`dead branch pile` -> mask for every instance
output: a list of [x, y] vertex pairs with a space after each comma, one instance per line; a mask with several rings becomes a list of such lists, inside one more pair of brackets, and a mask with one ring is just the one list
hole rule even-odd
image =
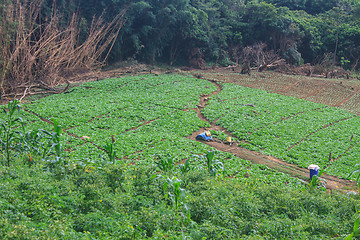
[[278, 67], [275, 71], [287, 74], [296, 75], [300, 75], [317, 77], [332, 78], [343, 78], [350, 79], [350, 72], [346, 70], [339, 66], [334, 66], [333, 61], [333, 57], [330, 53], [323, 56], [313, 65], [308, 63], [300, 66], [295, 66], [287, 64], [282, 65]]
[[34, 93], [35, 89], [41, 89], [53, 92], [59, 92], [55, 87], [61, 84], [68, 83], [69, 79], [76, 76], [77, 74], [95, 70], [102, 66], [107, 57], [122, 26], [125, 10], [120, 13], [111, 23], [105, 23], [101, 17], [94, 18], [87, 32], [87, 38], [80, 42], [79, 38], [80, 26], [80, 17], [75, 13], [66, 28], [59, 24], [62, 16], [58, 14], [54, 6], [50, 20], [41, 24], [40, 13], [43, 0], [28, 0], [22, 1], [16, 0], [12, 0], [7, 9], [0, 12], [0, 89], [2, 97], [31, 94]]
[[266, 50], [267, 46], [265, 43], [259, 43], [255, 43], [254, 45], [245, 47], [242, 52], [241, 60], [243, 64], [243, 67], [242, 72], [244, 73], [248, 73], [247, 69], [251, 68], [249, 69], [255, 70], [259, 72], [263, 71], [269, 68], [275, 68], [285, 64], [285, 60], [280, 57], [274, 50]]

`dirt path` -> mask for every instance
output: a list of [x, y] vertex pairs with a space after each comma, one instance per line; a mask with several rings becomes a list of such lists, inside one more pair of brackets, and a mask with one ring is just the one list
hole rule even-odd
[[[250, 161], [255, 164], [263, 164], [271, 168], [276, 170], [290, 175], [297, 178], [308, 181], [309, 179], [309, 170], [297, 166], [271, 156], [267, 156], [257, 152], [253, 151], [240, 147], [236, 144], [229, 145], [218, 141], [206, 142], [202, 142], [220, 151], [227, 152], [235, 155], [240, 158]], [[207, 80], [216, 86], [217, 90], [208, 95], [200, 97], [200, 103], [196, 109], [198, 117], [202, 120], [210, 123], [211, 127], [209, 128], [203, 128], [195, 132], [187, 138], [197, 141], [196, 138], [197, 135], [207, 130], [212, 130], [221, 131], [225, 133], [230, 137], [237, 138], [233, 134], [229, 132], [224, 128], [218, 125], [214, 125], [216, 121], [211, 122], [206, 118], [202, 112], [202, 109], [206, 107], [209, 97], [220, 93], [223, 87], [217, 82], [213, 80]], [[342, 179], [329, 175], [325, 174], [320, 177], [327, 181], [327, 188], [331, 190], [340, 190], [344, 191], [355, 190], [357, 187], [355, 182]]]
[[[309, 174], [308, 170], [285, 162], [285, 161], [253, 151], [237, 146], [238, 144], [228, 145], [220, 141], [216, 142], [205, 142], [203, 143], [221, 151], [228, 152], [235, 155], [240, 158], [251, 161], [252, 163], [268, 165], [268, 167], [300, 179], [307, 180], [309, 179]], [[196, 109], [197, 114], [200, 119], [209, 123], [212, 127], [204, 129], [200, 129], [187, 138], [197, 141], [195, 137], [206, 130], [212, 130], [221, 131], [231, 137], [236, 138], [233, 134], [226, 129], [216, 124], [217, 120], [210, 122], [204, 115], [201, 110], [206, 107], [209, 97], [219, 94], [222, 90], [222, 86], [218, 81], [206, 79], [217, 87], [217, 90], [208, 95], [202, 96], [200, 98], [200, 102]], [[327, 189], [348, 191], [356, 189], [356, 185], [354, 181], [349, 181], [325, 174], [321, 177], [327, 181]], [[64, 130], [64, 132], [72, 137], [83, 140], [84, 144], [91, 144], [100, 150], [105, 151], [104, 149], [91, 142], [88, 141], [84, 138], [68, 132], [71, 128]], [[35, 115], [45, 122], [52, 124], [52, 122], [27, 109], [26, 111]], [[116, 158], [119, 160], [126, 159], [127, 155], [120, 159]], [[88, 121], [90, 122], [96, 119], [96, 117]], [[146, 125], [146, 122], [140, 126]], [[181, 109], [185, 111], [189, 109]], [[151, 121], [147, 123], [153, 122]]]

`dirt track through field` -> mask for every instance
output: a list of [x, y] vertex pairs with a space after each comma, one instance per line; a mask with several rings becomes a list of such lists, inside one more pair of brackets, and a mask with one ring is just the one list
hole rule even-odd
[[[231, 145], [226, 144], [220, 141], [215, 141], [211, 142], [202, 142], [220, 151], [231, 153], [242, 159], [248, 160], [255, 164], [263, 164], [273, 169], [303, 180], [309, 180], [309, 174], [308, 170], [286, 162], [280, 159], [275, 158], [271, 156], [267, 156], [260, 153], [243, 148], [240, 147], [235, 143]], [[217, 87], [217, 90], [208, 95], [200, 97], [200, 102], [196, 109], [197, 114], [200, 119], [209, 123], [212, 127], [208, 128], [202, 128], [192, 134], [187, 138], [197, 141], [195, 137], [199, 134], [207, 130], [212, 130], [221, 131], [233, 138], [237, 138], [233, 134], [226, 129], [218, 125], [216, 125], [217, 119], [211, 122], [205, 117], [201, 110], [206, 107], [209, 97], [219, 94], [222, 90], [222, 85], [214, 80], [206, 79]], [[327, 188], [333, 190], [340, 190], [347, 191], [356, 189], [356, 185], [354, 181], [349, 181], [337, 178], [337, 177], [324, 174], [322, 178], [327, 181]], [[104, 149], [92, 142], [91, 142], [84, 138], [68, 132], [72, 127], [64, 130], [65, 133], [72, 137], [82, 140], [86, 144], [91, 144], [101, 151], [105, 151]], [[28, 110], [24, 110], [40, 118], [39, 119], [52, 125], [53, 123], [34, 112]], [[148, 124], [157, 119], [148, 122], [144, 122], [141, 126]], [[123, 160], [127, 158], [127, 156], [125, 156], [120, 159], [118, 157], [117, 160]], [[88, 121], [90, 122], [101, 116], [98, 116]], [[181, 109], [183, 112], [189, 109]], [[133, 130], [139, 127], [137, 127], [130, 130]]]
[[[297, 178], [304, 180], [309, 180], [309, 170], [297, 166], [286, 162], [280, 159], [275, 158], [271, 156], [267, 156], [257, 152], [253, 151], [240, 147], [235, 143], [231, 145], [225, 143], [221, 141], [202, 141], [203, 143], [208, 145], [220, 151], [227, 152], [235, 155], [240, 158], [250, 161], [255, 164], [263, 164], [271, 168], [276, 170], [290, 175]], [[229, 132], [224, 128], [218, 125], [215, 125], [216, 121], [211, 122], [206, 118], [202, 112], [202, 109], [206, 107], [209, 97], [219, 94], [222, 90], [222, 86], [217, 82], [213, 80], [207, 80], [216, 86], [217, 90], [208, 95], [200, 97], [200, 103], [196, 109], [198, 117], [202, 120], [207, 122], [212, 126], [209, 128], [203, 128], [195, 132], [187, 138], [197, 141], [196, 136], [208, 130], [212, 130], [221, 131], [233, 138], [237, 138], [233, 134]], [[337, 178], [337, 177], [325, 174], [320, 177], [325, 179], [327, 183], [327, 189], [334, 190], [344, 190], [342, 191], [353, 190], [357, 188], [355, 182]]]

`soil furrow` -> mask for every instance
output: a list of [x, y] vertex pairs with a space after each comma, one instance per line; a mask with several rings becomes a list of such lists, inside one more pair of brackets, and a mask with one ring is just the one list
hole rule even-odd
[[[81, 140], [85, 142], [83, 143], [88, 143], [93, 145], [94, 146], [98, 149], [102, 151], [106, 152], [105, 149], [104, 149], [93, 143], [89, 141], [88, 141], [84, 138], [76, 135], [72, 133], [66, 131], [68, 130], [64, 129], [63, 128], [63, 132], [70, 136]], [[29, 110], [25, 110], [27, 109], [24, 110], [40, 118], [40, 120], [41, 120], [52, 125], [54, 125], [53, 122], [50, 121], [42, 117], [36, 113]]]
[[280, 122], [288, 120], [301, 114], [306, 112], [307, 111], [316, 111], [322, 109], [320, 108], [315, 108], [317, 109], [304, 110], [306, 111], [299, 112], [288, 117], [284, 118], [281, 119], [281, 120], [271, 123], [268, 124], [264, 126], [254, 130], [253, 132], [264, 129], [265, 128], [271, 125], [274, 125]]
[[[324, 126], [309, 134], [304, 138], [302, 139], [298, 142], [294, 144], [290, 147], [288, 148], [288, 152], [289, 151], [293, 148], [298, 145], [302, 142], [304, 141], [311, 136], [320, 131], [327, 128], [328, 127], [340, 122], [345, 121], [353, 117], [349, 117], [347, 118], [341, 119], [337, 121], [333, 122], [329, 124], [325, 124]], [[357, 116], [352, 116], [355, 117]]]
[[[267, 156], [260, 153], [243, 148], [235, 144], [231, 146], [228, 145], [219, 141], [202, 141], [203, 143], [208, 145], [220, 151], [228, 152], [242, 159], [248, 160], [256, 164], [263, 164], [271, 168], [276, 170], [290, 175], [297, 178], [309, 181], [309, 170], [302, 168], [271, 156]], [[222, 131], [226, 134], [231, 137], [236, 138], [233, 134], [229, 132], [224, 128], [211, 122], [205, 117], [201, 111], [207, 104], [206, 99], [211, 96], [220, 93], [222, 89], [220, 84], [212, 80], [207, 80], [217, 86], [217, 90], [210, 94], [206, 96], [201, 96], [197, 111], [198, 117], [202, 120], [210, 123], [211, 127], [209, 128], [202, 128], [195, 132], [191, 135], [186, 138], [196, 141], [196, 136], [208, 130], [213, 130]], [[352, 181], [337, 178], [337, 177], [325, 174], [320, 177], [327, 181], [327, 189], [340, 190], [356, 189], [356, 184]]]
[[360, 91], [358, 89], [356, 90], [351, 94], [353, 95], [351, 95], [345, 99], [343, 100], [339, 103], [333, 106], [337, 107], [341, 105], [346, 103], [352, 98]]
[[54, 123], [49, 120], [40, 116], [40, 115], [30, 110], [26, 109], [23, 110], [25, 111], [36, 116], [41, 120], [49, 124], [54, 125], [52, 124]]
[[330, 85], [330, 82], [324, 82], [324, 85], [314, 91], [309, 94], [305, 96], [300, 98], [300, 99], [304, 99], [308, 98], [312, 96], [314, 96], [321, 92], [323, 89], [329, 85]]
[[278, 92], [284, 92], [297, 84], [303, 80], [301, 79], [297, 81], [296, 82], [285, 87], [279, 90], [281, 91]]

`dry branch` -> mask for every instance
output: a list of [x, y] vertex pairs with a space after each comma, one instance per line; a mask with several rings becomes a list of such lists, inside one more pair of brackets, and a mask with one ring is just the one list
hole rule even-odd
[[[0, 32], [0, 74], [0, 89], [3, 96], [11, 94], [18, 95], [20, 90], [24, 94], [31, 94], [30, 88], [34, 86], [50, 91], [59, 92], [55, 87], [61, 84], [68, 83], [67, 78], [72, 77], [80, 73], [97, 70], [103, 65], [116, 39], [123, 24], [123, 17], [126, 10], [121, 11], [110, 23], [104, 23], [102, 17], [94, 18], [87, 33], [87, 38], [82, 42], [79, 41], [80, 17], [76, 14], [73, 15], [67, 27], [62, 27], [60, 23], [61, 16], [57, 12], [54, 5], [50, 20], [41, 24], [37, 24], [40, 20], [40, 13], [43, 0], [30, 1], [30, 0], [21, 1], [12, 0], [7, 10], [1, 13]], [[18, 26], [14, 30], [13, 26]], [[24, 88], [28, 90], [23, 92]], [[105, 55], [105, 59], [101, 57]]]
[[273, 68], [278, 67], [285, 64], [286, 62], [285, 60], [280, 57], [278, 53], [277, 53], [272, 50], [266, 50], [267, 46], [265, 43], [256, 43], [251, 46], [248, 46], [244, 48], [242, 52], [241, 59], [243, 64], [243, 68], [242, 70], [246, 69], [245, 73], [249, 73], [247, 69], [250, 69], [255, 70], [260, 72], [265, 70], [268, 68]]

